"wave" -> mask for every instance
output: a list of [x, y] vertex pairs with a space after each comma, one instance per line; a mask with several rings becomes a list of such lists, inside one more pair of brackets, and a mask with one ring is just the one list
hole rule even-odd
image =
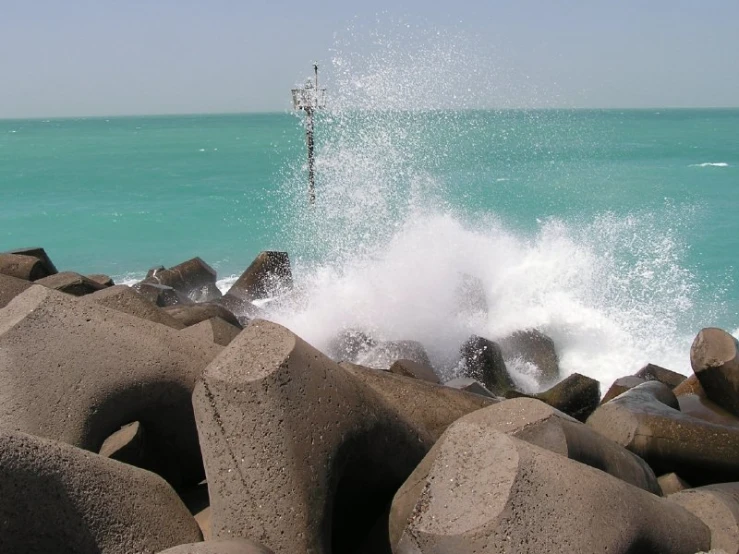
[[729, 164], [725, 162], [703, 162], [705, 163], [693, 164], [689, 165], [689, 167], [729, 167]]

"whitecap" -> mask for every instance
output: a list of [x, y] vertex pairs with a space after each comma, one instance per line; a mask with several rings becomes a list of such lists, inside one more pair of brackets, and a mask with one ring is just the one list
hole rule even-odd
[[705, 162], [703, 163], [696, 164], [692, 164], [688, 167], [729, 167], [729, 164], [725, 162]]

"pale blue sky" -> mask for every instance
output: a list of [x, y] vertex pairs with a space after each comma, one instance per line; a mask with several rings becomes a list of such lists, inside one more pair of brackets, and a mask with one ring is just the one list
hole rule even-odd
[[[510, 79], [523, 81], [515, 86], [536, 88], [537, 94], [508, 99], [507, 104], [592, 107], [739, 106], [739, 1], [732, 0], [512, 1], [376, 0], [372, 2], [321, 1], [187, 0], [0, 0], [0, 118], [173, 113], [277, 111], [289, 108], [289, 87], [309, 71], [313, 59], [328, 63], [332, 47], [352, 21], [371, 24], [377, 13], [404, 18], [429, 29], [447, 30], [495, 50]], [[372, 51], [374, 44], [354, 45]]]

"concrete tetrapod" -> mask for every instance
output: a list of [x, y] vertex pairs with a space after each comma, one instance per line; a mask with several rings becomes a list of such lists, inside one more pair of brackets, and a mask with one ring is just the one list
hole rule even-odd
[[0, 308], [4, 307], [14, 298], [24, 291], [32, 286], [32, 283], [28, 281], [0, 273]]
[[272, 551], [255, 542], [244, 539], [231, 539], [229, 540], [215, 540], [191, 544], [186, 544], [171, 548], [158, 554], [273, 554]]
[[123, 312], [134, 316], [165, 325], [174, 329], [182, 329], [186, 326], [171, 316], [164, 310], [140, 294], [130, 287], [123, 285], [115, 285], [82, 297], [79, 302], [83, 303], [92, 302], [102, 306]]
[[65, 444], [6, 429], [0, 427], [0, 552], [32, 554], [131, 554], [156, 552], [179, 544], [201, 540], [201, 534], [194, 519], [171, 487], [157, 475]]
[[656, 476], [646, 462], [628, 450], [601, 435], [582, 423], [538, 400], [526, 398], [519, 398], [505, 401], [469, 414], [459, 420], [486, 427], [491, 430], [500, 431], [525, 441], [601, 470], [628, 483], [657, 495], [662, 495]]
[[717, 404], [739, 417], [739, 341], [727, 332], [717, 328], [707, 328], [700, 331], [693, 342], [690, 355], [692, 368], [708, 398]]
[[[342, 367], [280, 325], [256, 319], [208, 366], [193, 395], [193, 399], [210, 493], [213, 538], [251, 537], [280, 554], [355, 551], [363, 542], [380, 516], [384, 513], [393, 495], [430, 447], [437, 435], [454, 419], [464, 414], [463, 402], [469, 412], [491, 401], [419, 380], [377, 371]], [[440, 408], [437, 412], [432, 399], [439, 399]]]
[[133, 421], [141, 421], [153, 441], [165, 445], [180, 462], [183, 475], [197, 480], [202, 474], [202, 466], [191, 402], [191, 392], [203, 369], [222, 348], [212, 343], [181, 335], [174, 329], [91, 303], [84, 303], [73, 297], [35, 284], [0, 310], [0, 424], [28, 433], [57, 440], [97, 452], [105, 439], [123, 425]]
[[669, 499], [679, 504], [700, 518], [711, 529], [711, 549], [721, 549], [728, 554], [739, 554], [739, 483], [733, 482], [714, 485], [681, 491], [670, 496]]
[[629, 554], [645, 552], [665, 554], [691, 554], [709, 547], [710, 531], [698, 518], [676, 504], [630, 485], [603, 472], [464, 418], [452, 424], [394, 496], [390, 518], [390, 538], [394, 554], [491, 554], [495, 553], [552, 554], [575, 552]]
[[677, 402], [669, 387], [657, 381], [648, 381], [623, 393], [597, 409], [587, 421], [588, 425], [601, 434], [630, 450], [645, 460], [658, 474], [675, 472], [692, 484], [697, 485], [739, 479], [739, 428], [714, 423], [685, 414], [679, 411]]

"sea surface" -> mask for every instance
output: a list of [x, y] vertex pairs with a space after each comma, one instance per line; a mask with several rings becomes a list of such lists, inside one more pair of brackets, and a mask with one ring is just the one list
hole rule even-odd
[[[538, 327], [555, 339], [564, 371], [586, 373], [606, 382], [651, 361], [687, 373], [690, 342], [701, 326], [718, 326], [735, 331], [739, 318], [739, 109], [653, 109], [637, 110], [344, 110], [319, 114], [316, 124], [317, 160], [317, 202], [308, 205], [305, 137], [301, 117], [290, 113], [0, 121], [0, 249], [43, 245], [59, 269], [111, 274], [117, 282], [132, 282], [156, 264], [168, 266], [198, 255], [216, 268], [224, 286], [244, 269], [261, 249], [288, 250], [303, 299], [294, 305], [276, 307], [270, 315], [322, 348], [342, 328], [365, 328], [380, 338], [420, 340], [449, 377], [458, 344], [472, 331], [496, 338], [519, 328]], [[474, 277], [484, 288], [489, 310], [461, 314], [457, 292], [466, 275]], [[515, 365], [521, 384], [533, 388], [524, 364]]]

